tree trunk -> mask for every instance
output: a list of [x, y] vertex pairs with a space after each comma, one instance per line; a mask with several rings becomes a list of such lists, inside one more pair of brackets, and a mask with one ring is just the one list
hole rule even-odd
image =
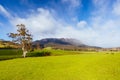
[[25, 59], [27, 52], [27, 51], [23, 51], [23, 56]]
[[27, 51], [24, 46], [22, 47], [23, 55], [22, 55], [25, 59], [27, 52]]

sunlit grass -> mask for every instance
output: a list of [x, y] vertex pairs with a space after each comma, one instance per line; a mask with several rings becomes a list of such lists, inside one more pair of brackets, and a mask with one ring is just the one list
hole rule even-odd
[[102, 53], [104, 54], [84, 54], [70, 55], [58, 56], [40, 57], [26, 58], [16, 59], [4, 61], [0, 61], [0, 80], [119, 80], [120, 78], [120, 54], [108, 54]]

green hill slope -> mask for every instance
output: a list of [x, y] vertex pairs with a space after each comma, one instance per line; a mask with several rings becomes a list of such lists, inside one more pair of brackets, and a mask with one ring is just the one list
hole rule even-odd
[[0, 80], [119, 80], [120, 78], [120, 54], [113, 54], [115, 55], [109, 54], [82, 54], [78, 55], [74, 55], [56, 56], [43, 57], [31, 58], [22, 58], [10, 60], [2, 61], [0, 61]]
[[7, 41], [3, 40], [2, 42], [0, 39], [0, 48], [20, 48], [20, 45], [12, 42], [11, 41]]

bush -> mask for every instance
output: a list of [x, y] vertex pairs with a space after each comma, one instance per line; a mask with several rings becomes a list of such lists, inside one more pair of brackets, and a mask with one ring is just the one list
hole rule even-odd
[[4, 48], [6, 49], [0, 49], [0, 60], [5, 60], [17, 58], [21, 58], [22, 56], [22, 50], [20, 49], [8, 49]]
[[30, 57], [34, 57], [45, 56], [50, 56], [51, 54], [51, 52], [50, 51], [46, 51], [42, 50], [44, 51], [37, 51], [28, 53], [29, 58]]

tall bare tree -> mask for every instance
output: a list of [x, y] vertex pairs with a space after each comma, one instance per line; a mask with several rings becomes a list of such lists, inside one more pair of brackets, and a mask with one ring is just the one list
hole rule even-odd
[[29, 29], [28, 31], [24, 24], [18, 24], [17, 27], [17, 33], [10, 33], [9, 34], [8, 33], [9, 37], [13, 38], [13, 42], [18, 43], [20, 44], [23, 52], [23, 57], [26, 57], [27, 52], [31, 49], [32, 36], [29, 32]]

